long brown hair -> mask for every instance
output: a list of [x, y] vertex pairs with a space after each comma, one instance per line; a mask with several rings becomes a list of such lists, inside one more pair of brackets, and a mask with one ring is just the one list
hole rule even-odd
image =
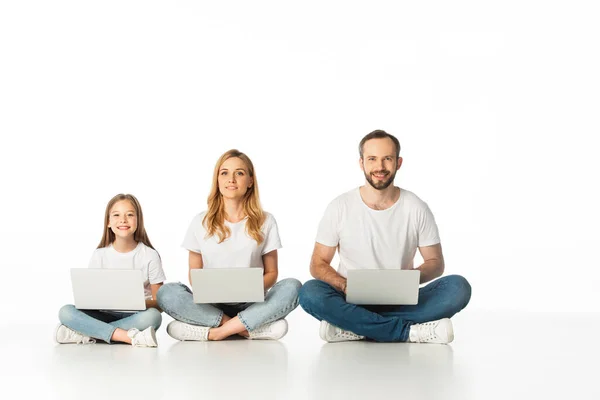
[[97, 248], [101, 248], [108, 247], [115, 239], [115, 234], [109, 226], [110, 210], [118, 201], [127, 200], [131, 202], [135, 210], [137, 217], [137, 228], [134, 234], [134, 240], [139, 243], [140, 242], [153, 249], [154, 249], [149, 239], [144, 227], [143, 214], [140, 204], [136, 197], [130, 194], [116, 194], [108, 203], [106, 207], [104, 221], [104, 229], [102, 238]]
[[264, 223], [266, 216], [260, 204], [259, 191], [253, 164], [248, 156], [235, 148], [226, 152], [220, 157], [215, 166], [213, 177], [212, 187], [207, 201], [208, 209], [202, 223], [207, 231], [206, 238], [216, 235], [220, 244], [231, 235], [231, 231], [225, 224], [225, 211], [223, 197], [219, 190], [218, 178], [219, 170], [223, 163], [230, 158], [238, 158], [242, 160], [247, 167], [249, 176], [253, 179], [253, 183], [246, 193], [243, 199], [243, 203], [244, 211], [247, 217], [246, 226], [246, 232], [259, 244], [263, 243], [264, 237], [261, 228]]

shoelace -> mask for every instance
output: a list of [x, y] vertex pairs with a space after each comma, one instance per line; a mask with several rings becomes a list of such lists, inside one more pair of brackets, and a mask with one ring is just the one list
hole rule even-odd
[[262, 326], [261, 326], [251, 332], [252, 335], [258, 335], [263, 334], [270, 331], [271, 325], [272, 324], [267, 324]]
[[207, 340], [208, 336], [208, 331], [209, 330], [204, 327], [192, 326], [193, 325], [186, 324], [185, 326], [184, 324], [184, 329], [183, 336], [187, 338], [194, 338], [198, 336], [199, 335], [200, 336], [202, 340]]
[[428, 322], [424, 323], [418, 325], [418, 342], [428, 342], [433, 340], [437, 338], [435, 331], [435, 329], [438, 324], [437, 322]]
[[81, 345], [92, 344], [96, 343], [96, 340], [90, 337], [84, 335], [69, 328], [67, 328], [67, 336], [66, 341], [67, 343], [71, 342], [75, 342], [77, 345]]
[[77, 340], [77, 345], [81, 345], [92, 344], [96, 343], [96, 340], [90, 337], [85, 336], [80, 334], [76, 334], [80, 336]]
[[340, 338], [352, 340], [361, 340], [363, 336], [360, 336], [352, 332], [341, 329], [336, 327], [337, 332], [334, 336], [334, 338]]

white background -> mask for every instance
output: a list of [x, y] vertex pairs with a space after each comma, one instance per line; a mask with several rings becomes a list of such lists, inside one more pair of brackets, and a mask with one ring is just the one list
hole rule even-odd
[[1, 208], [0, 231], [3, 317], [16, 321], [56, 321], [59, 306], [72, 301], [68, 268], [86, 266], [101, 237], [105, 204], [119, 192], [136, 194], [142, 205], [150, 239], [161, 255], [168, 281], [187, 281], [187, 252], [179, 247], [192, 216], [205, 209], [214, 163], [225, 150], [238, 147], [254, 160], [263, 206], [277, 218], [284, 247], [280, 252], [280, 276], [309, 280], [308, 266], [317, 226], [325, 207], [334, 197], [363, 183], [356, 150], [361, 137], [375, 129], [384, 129], [400, 138], [404, 163], [395, 183], [414, 192], [429, 204], [439, 225], [448, 273], [463, 274], [474, 286], [470, 308], [486, 310], [553, 311], [598, 311], [600, 274], [597, 253], [600, 199], [597, 188], [600, 88], [599, 23], [595, 2], [480, 1], [370, 2], [320, 0], [296, 2], [104, 1], [8, 1], [0, 3], [0, 134]]

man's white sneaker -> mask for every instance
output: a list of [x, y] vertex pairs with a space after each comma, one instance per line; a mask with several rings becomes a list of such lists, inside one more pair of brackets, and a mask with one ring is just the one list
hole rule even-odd
[[344, 330], [331, 324], [324, 320], [322, 320], [320, 326], [319, 334], [322, 339], [328, 342], [354, 341], [359, 340], [363, 340], [365, 337], [346, 330]]
[[274, 322], [265, 324], [252, 331], [249, 331], [248, 339], [259, 340], [276, 340], [280, 339], [285, 336], [288, 330], [288, 324], [285, 319], [281, 319]]
[[429, 343], [446, 344], [452, 342], [454, 338], [453, 327], [450, 319], [448, 318], [438, 320], [419, 324], [415, 324], [410, 327], [409, 336], [409, 341], [416, 343]]
[[128, 330], [127, 334], [131, 341], [132, 346], [137, 347], [157, 347], [157, 342], [155, 334], [155, 331], [153, 327], [150, 327], [142, 331], [135, 328]]
[[55, 341], [60, 344], [74, 343], [79, 344], [91, 344], [95, 343], [95, 339], [84, 335], [71, 329], [64, 325], [60, 324], [56, 327], [55, 337]]
[[174, 320], [167, 327], [167, 333], [175, 339], [183, 341], [208, 341], [208, 336], [210, 327], [201, 326], [189, 324], [180, 321]]

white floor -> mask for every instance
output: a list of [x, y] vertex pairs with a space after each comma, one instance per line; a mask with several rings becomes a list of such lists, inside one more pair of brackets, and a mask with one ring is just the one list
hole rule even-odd
[[453, 318], [456, 338], [452, 345], [396, 344], [359, 342], [327, 344], [318, 338], [318, 324], [299, 309], [288, 317], [291, 332], [279, 342], [239, 340], [206, 343], [178, 342], [168, 336], [163, 328], [171, 319], [167, 316], [158, 334], [158, 349], [142, 349], [124, 345], [57, 345], [52, 342], [53, 325], [3, 326], [0, 344], [0, 358], [3, 398], [94, 399], [332, 399], [495, 399], [520, 398], [600, 399], [600, 346], [596, 335], [600, 330], [600, 314], [501, 313], [466, 310]]

